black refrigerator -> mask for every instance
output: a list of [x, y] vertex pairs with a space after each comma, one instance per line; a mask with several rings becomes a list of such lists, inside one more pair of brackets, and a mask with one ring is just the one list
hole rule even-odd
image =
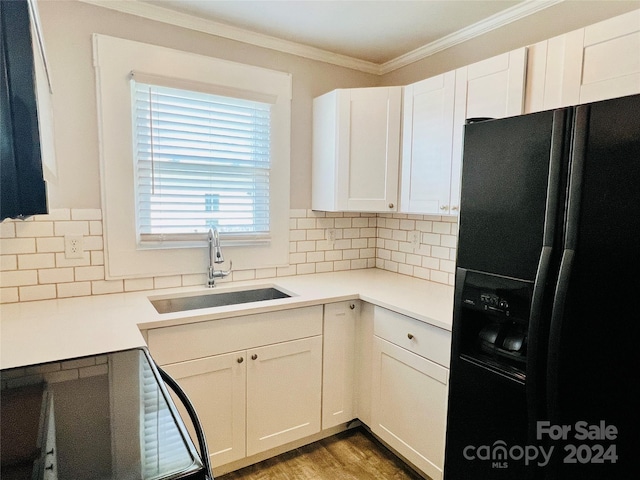
[[451, 364], [444, 480], [492, 479], [624, 480], [638, 477], [640, 470], [640, 162], [640, 94], [590, 104], [496, 120], [469, 122], [465, 127], [460, 218], [456, 272]]

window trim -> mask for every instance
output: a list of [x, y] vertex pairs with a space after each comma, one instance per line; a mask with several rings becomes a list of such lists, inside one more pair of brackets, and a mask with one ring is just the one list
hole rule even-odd
[[135, 213], [135, 171], [133, 159], [133, 143], [130, 75], [132, 71], [162, 78], [174, 78], [175, 72], [180, 72], [180, 79], [187, 84], [215, 89], [219, 92], [243, 92], [273, 99], [271, 192], [270, 197], [271, 241], [248, 246], [222, 240], [226, 258], [232, 260], [236, 270], [287, 266], [289, 257], [289, 214], [291, 103], [292, 81], [290, 74], [201, 55], [94, 33], [93, 38], [97, 101], [104, 237], [105, 273], [107, 279], [139, 278], [170, 275], [205, 273], [207, 246], [205, 241], [193, 243], [186, 248], [173, 245], [168, 242], [160, 242], [152, 248], [141, 248], [137, 240]]

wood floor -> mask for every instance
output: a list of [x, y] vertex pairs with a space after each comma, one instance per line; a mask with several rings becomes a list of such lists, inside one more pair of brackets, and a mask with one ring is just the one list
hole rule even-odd
[[216, 477], [216, 480], [385, 480], [417, 480], [422, 478], [418, 475], [376, 440], [365, 429], [357, 428], [339, 434], [222, 476]]

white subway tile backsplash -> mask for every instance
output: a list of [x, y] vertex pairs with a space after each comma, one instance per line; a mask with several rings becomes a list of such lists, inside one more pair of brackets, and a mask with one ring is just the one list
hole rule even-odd
[[57, 294], [56, 289], [56, 285], [52, 284], [48, 285], [39, 285], [27, 286], [19, 287], [19, 293], [20, 301], [29, 301], [49, 299], [56, 298]]
[[89, 221], [55, 221], [54, 224], [54, 228], [55, 236], [59, 236], [64, 237], [64, 235], [72, 234], [89, 235]]
[[17, 270], [17, 255], [0, 255], [0, 271]]
[[446, 272], [444, 272], [436, 270], [431, 270], [431, 273], [430, 280], [435, 282], [448, 284], [449, 276]]
[[66, 258], [64, 252], [59, 252], [55, 253], [56, 263], [56, 267], [74, 267], [87, 266], [91, 264], [90, 258], [90, 252], [85, 251], [82, 258], [74, 259], [70, 259]]
[[15, 223], [13, 222], [4, 222], [0, 223], [0, 238], [13, 238], [16, 236], [15, 227]]
[[[284, 276], [367, 268], [380, 268], [412, 276], [453, 284], [457, 241], [457, 218], [451, 217], [395, 214], [366, 214], [335, 212], [320, 212], [293, 208], [290, 212], [290, 265], [276, 268], [237, 270], [225, 281], [274, 278]], [[189, 274], [164, 277], [118, 280], [105, 280], [102, 212], [98, 209], [53, 209], [49, 215], [37, 215], [25, 221], [7, 221], [0, 224], [0, 261], [1, 279], [0, 302], [7, 303], [48, 298], [61, 298], [204, 284], [205, 274]], [[66, 259], [64, 253], [64, 234], [82, 234], [84, 238], [84, 256], [80, 259]], [[408, 241], [408, 233], [415, 230], [421, 232], [420, 244], [416, 247]], [[327, 239], [327, 229], [331, 229], [334, 236], [333, 242]]]
[[18, 287], [7, 287], [5, 288], [0, 288], [0, 303], [12, 303], [19, 301]]
[[103, 230], [102, 221], [90, 221], [89, 224], [89, 231], [90, 235], [95, 236], [100, 236], [103, 234]]
[[38, 222], [32, 221], [30, 222], [19, 222], [15, 223], [16, 237], [21, 238], [48, 237], [53, 236], [53, 222]]
[[37, 270], [16, 270], [12, 271], [7, 271], [0, 274], [0, 286], [5, 287], [16, 287], [20, 286], [33, 285], [37, 284]]
[[34, 238], [3, 238], [2, 241], [0, 251], [3, 255], [10, 254], [33, 253], [36, 251]]
[[75, 280], [78, 281], [105, 280], [104, 266], [83, 266], [81, 267], [75, 267]]
[[92, 294], [91, 282], [87, 281], [87, 282], [59, 283], [57, 285], [57, 294], [58, 298], [76, 297], [83, 296], [88, 296]]
[[91, 251], [90, 253], [91, 265], [104, 265], [104, 255], [103, 251]]
[[316, 263], [305, 263], [303, 264], [297, 265], [296, 272], [297, 275], [310, 274], [315, 273], [316, 271], [315, 267]]
[[55, 255], [52, 253], [38, 253], [36, 254], [24, 254], [18, 255], [18, 268], [21, 270], [36, 269], [47, 268], [51, 268], [55, 267]]
[[103, 236], [85, 236], [84, 239], [84, 250], [87, 251], [99, 250], [103, 250]]
[[74, 274], [74, 269], [71, 267], [66, 267], [64, 268], [52, 268], [42, 269], [38, 271], [38, 279], [40, 284], [59, 283], [63, 283], [74, 282], [75, 279]]
[[60, 252], [64, 252], [64, 237], [44, 237], [42, 238], [36, 238], [36, 248], [37, 252], [54, 252], [52, 253]]
[[99, 280], [91, 282], [91, 288], [92, 294], [96, 295], [112, 293], [120, 293], [124, 291], [123, 280]]

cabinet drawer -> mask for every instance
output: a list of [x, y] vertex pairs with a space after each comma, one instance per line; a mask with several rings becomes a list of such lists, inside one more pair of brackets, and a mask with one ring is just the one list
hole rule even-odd
[[448, 368], [450, 360], [451, 338], [450, 332], [404, 315], [376, 306], [374, 310], [374, 335], [379, 337], [435, 362]]
[[259, 346], [313, 336], [322, 334], [322, 305], [257, 314], [148, 330], [148, 345], [152, 355], [158, 364], [162, 365], [252, 348]]

